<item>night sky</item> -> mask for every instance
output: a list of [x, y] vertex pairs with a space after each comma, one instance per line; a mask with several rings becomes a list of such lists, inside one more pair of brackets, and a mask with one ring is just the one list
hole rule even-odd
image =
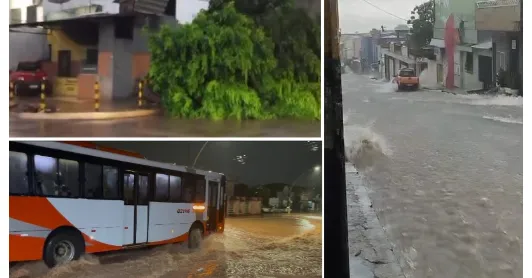
[[[207, 144], [198, 158], [196, 163], [195, 168], [220, 172], [224, 173], [230, 179], [253, 186], [270, 183], [285, 183], [290, 184], [294, 183], [299, 186], [321, 186], [321, 170], [315, 171], [316, 166], [321, 166], [321, 143], [312, 141], [212, 141]], [[128, 141], [123, 142], [114, 141], [112, 142], [94, 142], [100, 145], [107, 146], [140, 153], [150, 160], [173, 163], [180, 165], [191, 166], [203, 145], [205, 141], [185, 142], [174, 142], [162, 141], [156, 142], [142, 141], [138, 142]]]

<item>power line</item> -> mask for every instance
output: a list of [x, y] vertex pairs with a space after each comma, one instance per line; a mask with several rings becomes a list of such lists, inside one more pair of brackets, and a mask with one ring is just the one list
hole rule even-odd
[[361, 0], [364, 2], [385, 13], [387, 13], [387, 14], [402, 20], [408, 22], [408, 20], [396, 15], [385, 10], [368, 1], [369, 0]]

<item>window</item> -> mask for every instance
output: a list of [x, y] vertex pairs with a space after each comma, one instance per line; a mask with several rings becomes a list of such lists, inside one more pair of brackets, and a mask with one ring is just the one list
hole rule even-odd
[[133, 205], [135, 204], [134, 195], [134, 175], [130, 173], [126, 173], [125, 175], [124, 173], [124, 196], [125, 204], [128, 205]]
[[205, 202], [206, 184], [206, 180], [201, 177], [203, 179], [200, 179], [196, 180], [196, 191], [195, 198], [194, 202]]
[[102, 181], [102, 169], [101, 165], [97, 165], [86, 163], [85, 166], [85, 181], [84, 196], [87, 198], [103, 198]]
[[103, 166], [103, 195], [105, 199], [118, 199], [120, 198], [118, 182], [118, 169], [108, 166]]
[[52, 196], [56, 195], [58, 186], [56, 182], [57, 176], [57, 161], [55, 158], [47, 157], [36, 155], [34, 158], [35, 170], [36, 190], [37, 194], [48, 196]]
[[195, 181], [193, 176], [188, 176], [186, 177], [185, 177], [183, 185], [183, 201], [186, 202], [193, 202], [194, 196], [196, 192], [195, 187]]
[[497, 62], [499, 67], [498, 70], [500, 69], [505, 70], [507, 69], [505, 55], [505, 53], [499, 51], [497, 54]]
[[465, 70], [465, 71], [469, 73], [473, 73], [473, 53], [471, 52], [466, 52]]
[[98, 63], [98, 50], [96, 49], [87, 49], [86, 52], [86, 57], [85, 64], [88, 65], [97, 65]]
[[134, 22], [134, 18], [132, 17], [120, 17], [115, 19], [114, 24], [114, 30], [115, 38], [120, 39], [133, 39]]
[[156, 183], [154, 200], [157, 202], [164, 202], [168, 201], [169, 197], [169, 177], [168, 175], [160, 174], [156, 174]]
[[29, 193], [28, 179], [27, 172], [27, 155], [23, 153], [16, 152], [10, 151], [9, 156], [9, 194], [25, 194]]
[[78, 162], [69, 160], [58, 159], [51, 157], [36, 155], [34, 158], [35, 169], [36, 189], [38, 194], [46, 196], [71, 197], [79, 197], [79, 167]]
[[170, 176], [169, 183], [169, 200], [172, 202], [177, 202], [181, 201], [181, 191], [182, 187], [181, 182], [181, 178], [176, 176]]
[[140, 175], [139, 177], [138, 188], [138, 204], [141, 205], [148, 205], [149, 201], [149, 187], [148, 176], [144, 176]]
[[67, 160], [63, 159], [59, 159], [59, 168], [58, 177], [59, 183], [61, 187], [62, 193], [61, 191], [61, 196], [68, 197], [76, 197], [76, 198], [80, 196], [79, 187], [79, 165], [77, 161]]

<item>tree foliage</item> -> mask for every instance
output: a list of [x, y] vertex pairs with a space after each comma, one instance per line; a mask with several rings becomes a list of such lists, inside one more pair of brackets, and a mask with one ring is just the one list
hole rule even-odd
[[408, 23], [412, 25], [411, 34], [411, 42], [413, 43], [413, 47], [419, 49], [428, 45], [433, 36], [434, 18], [434, 1], [430, 0], [415, 7], [411, 13], [412, 14], [411, 18]]
[[[186, 118], [199, 118], [220, 119], [233, 118], [240, 119], [291, 118], [311, 118], [315, 119], [320, 117], [320, 37], [316, 25], [302, 26], [310, 21], [309, 16], [301, 17], [300, 11], [292, 7], [288, 0], [264, 1], [230, 1], [216, 0], [210, 2], [209, 10], [200, 12], [193, 22], [174, 28], [165, 26], [150, 37], [149, 45], [152, 56], [150, 79], [155, 90], [161, 93], [164, 106], [171, 115]], [[307, 33], [286, 35], [303, 29], [307, 30]]]

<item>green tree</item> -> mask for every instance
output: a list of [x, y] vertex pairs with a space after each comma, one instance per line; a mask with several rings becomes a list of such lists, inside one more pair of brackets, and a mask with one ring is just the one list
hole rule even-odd
[[[257, 119], [286, 117], [319, 119], [320, 115], [319, 57], [311, 56], [304, 49], [296, 55], [284, 57], [277, 51], [278, 45], [284, 45], [272, 37], [272, 30], [257, 23], [262, 10], [270, 11], [272, 7], [263, 1], [258, 1], [267, 6], [246, 5], [246, 1], [229, 1], [217, 0], [211, 1], [209, 10], [200, 12], [192, 23], [173, 28], [166, 26], [150, 37], [149, 45], [152, 56], [150, 79], [156, 91], [161, 92], [163, 103], [170, 115], [186, 118], [198, 118], [221, 119], [229, 118], [244, 119]], [[302, 40], [300, 36], [298, 41], [290, 43], [297, 46]], [[290, 63], [298, 65], [293, 67], [284, 65]], [[319, 35], [315, 40], [319, 42]]]
[[412, 25], [411, 32], [410, 42], [412, 43], [411, 47], [418, 49], [422, 48], [428, 45], [433, 36], [434, 18], [434, 0], [430, 0], [415, 7], [411, 13], [412, 14], [411, 19], [407, 22]]

